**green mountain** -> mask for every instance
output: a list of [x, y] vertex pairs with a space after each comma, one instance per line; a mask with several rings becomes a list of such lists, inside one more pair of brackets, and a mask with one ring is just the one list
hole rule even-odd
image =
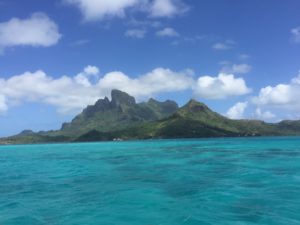
[[160, 120], [151, 122], [146, 122], [132, 128], [125, 129], [120, 131], [106, 132], [105, 133], [93, 130], [77, 138], [76, 141], [94, 141], [120, 139], [139, 139], [162, 138], [188, 138], [211, 137], [232, 137], [255, 136], [271, 136], [294, 135], [300, 135], [300, 121], [286, 121], [276, 124], [266, 123], [262, 121], [254, 120], [235, 120], [229, 119], [211, 110], [204, 104], [191, 99], [187, 104], [180, 108], [173, 114], [170, 116]]
[[231, 120], [211, 110], [204, 104], [191, 99], [187, 104], [179, 109], [172, 115], [163, 119], [151, 122], [142, 123], [137, 126], [130, 128], [117, 131], [107, 132], [103, 132], [92, 130], [83, 135], [78, 137], [75, 141], [95, 141], [119, 139], [139, 139], [162, 138], [188, 138], [211, 137], [230, 137], [253, 136], [265, 136], [296, 135], [300, 135], [300, 121], [286, 121], [276, 124], [264, 123], [266, 122], [255, 120]]
[[[187, 137], [191, 138], [202, 137], [224, 137], [247, 136], [279, 135], [283, 135], [287, 134], [280, 131], [277, 124], [269, 124], [262, 121], [248, 120], [235, 120], [229, 119], [209, 109], [205, 104], [192, 100], [191, 100], [170, 117], [164, 120], [158, 122], [160, 128], [157, 134], [164, 138], [172, 138]], [[300, 125], [293, 134], [300, 133]], [[286, 130], [290, 132], [290, 129]]]
[[71, 141], [91, 131], [104, 132], [112, 132], [127, 129], [134, 127], [146, 122], [155, 121], [162, 119], [171, 115], [178, 110], [178, 106], [176, 102], [168, 100], [164, 102], [161, 102], [151, 99], [147, 102], [139, 103], [137, 104], [134, 98], [126, 93], [118, 90], [112, 90], [111, 95], [111, 101], [106, 96], [104, 99], [100, 99], [93, 105], [88, 106], [69, 123], [64, 123], [60, 130], [35, 133], [29, 130], [26, 130], [17, 135], [0, 139], [0, 143], [29, 143], [54, 142]]
[[251, 136], [261, 136], [300, 135], [300, 121], [284, 121], [274, 124], [256, 120], [235, 120], [229, 119], [213, 111], [204, 104], [191, 99], [187, 104], [180, 108], [175, 102], [169, 100], [164, 102], [161, 102], [151, 99], [147, 102], [137, 104], [134, 98], [125, 93], [118, 90], [113, 90], [111, 94], [111, 101], [107, 98], [98, 100], [95, 104], [86, 108], [69, 123], [63, 124], [61, 129], [56, 131], [41, 132], [35, 133], [29, 130], [24, 131], [18, 135], [7, 138], [0, 139], [0, 143], [5, 144], [15, 143], [68, 142], [91, 141], [120, 140], [162, 138], [188, 138], [211, 137], [228, 137]]
[[57, 134], [68, 136], [74, 136], [86, 133], [92, 130], [96, 130], [102, 132], [109, 132], [123, 129], [134, 126], [147, 121], [155, 121], [169, 116], [177, 111], [178, 107], [177, 102], [169, 101], [161, 102], [151, 99], [148, 102], [137, 104], [134, 98], [126, 93], [118, 90], [112, 90], [111, 95], [111, 102], [107, 97], [103, 99], [98, 100], [95, 105], [89, 106], [85, 109], [69, 123], [65, 123]]

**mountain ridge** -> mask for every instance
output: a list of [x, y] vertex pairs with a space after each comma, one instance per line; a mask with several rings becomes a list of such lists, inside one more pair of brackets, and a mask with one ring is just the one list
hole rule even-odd
[[129, 126], [134, 126], [141, 122], [158, 120], [174, 113], [179, 108], [176, 102], [168, 100], [164, 102], [160, 102], [153, 99], [147, 102], [137, 103], [133, 97], [124, 92], [117, 90], [112, 90], [111, 95], [111, 102], [106, 96], [104, 99], [100, 99], [93, 105], [88, 106], [69, 123], [63, 124], [61, 131], [72, 135], [74, 131], [77, 133], [87, 132], [91, 130], [97, 130], [102, 132], [120, 130]]
[[190, 138], [213, 137], [230, 137], [253, 136], [265, 136], [300, 135], [300, 121], [291, 121], [287, 120], [272, 124], [257, 120], [232, 120], [212, 110], [205, 104], [192, 99], [183, 106], [179, 108], [176, 102], [169, 100], [161, 102], [151, 98], [146, 102], [136, 103], [135, 98], [126, 93], [119, 90], [112, 90], [111, 95], [111, 101], [106, 97], [97, 101], [94, 105], [89, 105], [69, 123], [64, 123], [60, 130], [52, 131], [44, 131], [35, 133], [29, 130], [26, 130], [17, 135], [0, 139], [0, 144], [39, 143], [71, 142], [124, 140], [141, 139], [166, 138]]

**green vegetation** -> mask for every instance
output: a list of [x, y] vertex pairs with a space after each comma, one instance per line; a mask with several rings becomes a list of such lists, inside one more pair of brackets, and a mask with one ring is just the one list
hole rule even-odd
[[118, 140], [165, 138], [189, 138], [212, 137], [262, 136], [300, 135], [300, 121], [285, 121], [275, 124], [271, 124], [255, 120], [231, 120], [211, 110], [204, 104], [191, 99], [187, 104], [180, 108], [174, 101], [169, 101], [161, 102], [151, 99], [147, 102], [137, 104], [134, 98], [123, 92], [117, 90], [113, 90], [111, 96], [111, 101], [107, 98], [98, 100], [95, 104], [86, 108], [69, 123], [63, 124], [61, 129], [56, 131], [41, 132], [35, 133], [29, 130], [24, 131], [17, 135], [10, 137], [0, 139], [0, 144], [38, 143], [103, 141]]
[[136, 104], [135, 99], [126, 93], [114, 89], [111, 94], [111, 101], [107, 98], [98, 100], [93, 106], [89, 106], [80, 114], [73, 119], [71, 123], [65, 123], [60, 131], [53, 132], [54, 135], [75, 136], [79, 136], [91, 131], [108, 132], [119, 130], [138, 125], [144, 122], [151, 121], [155, 121], [166, 117], [176, 112], [178, 105], [174, 101], [159, 102], [152, 99], [145, 103]]

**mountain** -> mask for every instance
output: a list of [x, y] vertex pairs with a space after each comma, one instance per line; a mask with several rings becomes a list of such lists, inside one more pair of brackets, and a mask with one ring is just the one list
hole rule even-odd
[[137, 104], [134, 98], [126, 93], [118, 90], [112, 90], [111, 95], [111, 102], [107, 97], [99, 100], [93, 105], [89, 106], [85, 109], [69, 123], [63, 124], [61, 130], [57, 134], [68, 136], [72, 136], [82, 134], [92, 130], [96, 130], [102, 132], [121, 130], [130, 127], [134, 126], [147, 121], [155, 121], [169, 116], [177, 111], [178, 107], [177, 103], [169, 100], [162, 103], [151, 98], [148, 102]]
[[41, 132], [35, 133], [29, 130], [26, 130], [15, 136], [0, 139], [0, 144], [23, 143], [75, 142], [88, 141], [122, 140], [137, 139], [168, 138], [188, 138], [211, 137], [228, 137], [251, 136], [261, 136], [300, 135], [300, 121], [284, 121], [275, 124], [267, 123], [257, 120], [233, 120], [225, 117], [213, 111], [204, 104], [192, 99], [184, 107], [179, 108], [176, 102], [168, 100], [164, 102], [160, 102], [153, 99], [142, 103], [137, 103], [133, 97], [124, 92], [114, 89], [111, 93], [111, 101], [106, 97], [97, 101], [95, 104], [87, 107], [69, 123], [64, 123], [61, 129], [56, 131]]
[[129, 127], [134, 127], [146, 122], [155, 121], [162, 119], [171, 115], [178, 110], [178, 106], [176, 102], [169, 100], [162, 102], [160, 102], [151, 98], [148, 102], [136, 103], [135, 98], [119, 90], [111, 90], [111, 101], [106, 96], [104, 99], [100, 99], [93, 105], [88, 106], [69, 123], [64, 123], [60, 130], [35, 133], [29, 130], [25, 130], [19, 134], [6, 138], [0, 139], [0, 143], [30, 143], [67, 141], [71, 141], [91, 131], [95, 131], [104, 133], [109, 132], [113, 132], [131, 128]]
[[[161, 138], [186, 138], [209, 137], [226, 137], [276, 135], [294, 135], [299, 134], [300, 126], [297, 126], [297, 121], [284, 121], [278, 124], [271, 124], [256, 120], [235, 120], [229, 119], [213, 111], [206, 105], [192, 99], [185, 105], [177, 110], [171, 115], [167, 116], [167, 114], [152, 120], [145, 120], [142, 122], [138, 122], [131, 126], [122, 127], [118, 130], [114, 129], [91, 129], [82, 135], [79, 136], [74, 140], [79, 141], [91, 141], [121, 139], [138, 139]], [[141, 103], [141, 105], [146, 104], [148, 107], [154, 103], [158, 104], [155, 100], [151, 99], [146, 103]], [[121, 123], [120, 122], [116, 122], [116, 126]]]
[[[279, 135], [283, 133], [278, 128], [278, 124], [268, 124], [262, 121], [250, 120], [233, 120], [225, 117], [213, 111], [204, 104], [191, 99], [186, 105], [181, 108], [174, 114], [170, 117], [160, 122], [158, 135], [164, 138], [168, 138], [187, 137], [191, 138], [202, 137], [225, 137], [248, 136]], [[300, 133], [300, 126], [296, 132]]]
[[181, 108], [174, 114], [170, 117], [164, 120], [160, 121], [158, 126], [159, 128], [157, 135], [161, 136], [163, 138], [172, 138], [187, 137], [191, 138], [202, 137], [208, 137], [231, 136], [238, 136], [239, 132], [232, 123], [232, 121], [215, 112], [208, 108], [205, 104], [198, 102], [194, 100], [190, 100], [188, 103]]
[[87, 141], [95, 141], [119, 139], [141, 139], [164, 138], [188, 138], [211, 137], [234, 137], [257, 136], [270, 136], [293, 135], [300, 135], [300, 121], [286, 121], [276, 124], [265, 123], [264, 121], [254, 120], [235, 120], [229, 119], [213, 111], [204, 104], [191, 99], [187, 104], [180, 108], [172, 115], [163, 119], [155, 121], [142, 123], [137, 126], [119, 131], [109, 132], [100, 132], [93, 130], [79, 137], [75, 140], [80, 142]]

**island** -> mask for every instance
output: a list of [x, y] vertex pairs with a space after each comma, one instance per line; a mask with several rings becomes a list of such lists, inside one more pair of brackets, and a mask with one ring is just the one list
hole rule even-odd
[[119, 90], [111, 90], [111, 100], [108, 98], [100, 99], [93, 105], [88, 106], [69, 123], [63, 123], [60, 130], [34, 132], [30, 130], [26, 130], [16, 135], [0, 139], [0, 144], [27, 144], [42, 143], [75, 142], [117, 141], [128, 140], [155, 139], [196, 138], [221, 137], [241, 137], [264, 136], [293, 136], [300, 135], [300, 121], [290, 121], [286, 120], [278, 123], [268, 123], [258, 120], [236, 120], [230, 119], [213, 111], [209, 107], [202, 103], [192, 99], [180, 108], [175, 101], [168, 100], [161, 102], [151, 98], [147, 102], [137, 103], [135, 98], [126, 93]]

